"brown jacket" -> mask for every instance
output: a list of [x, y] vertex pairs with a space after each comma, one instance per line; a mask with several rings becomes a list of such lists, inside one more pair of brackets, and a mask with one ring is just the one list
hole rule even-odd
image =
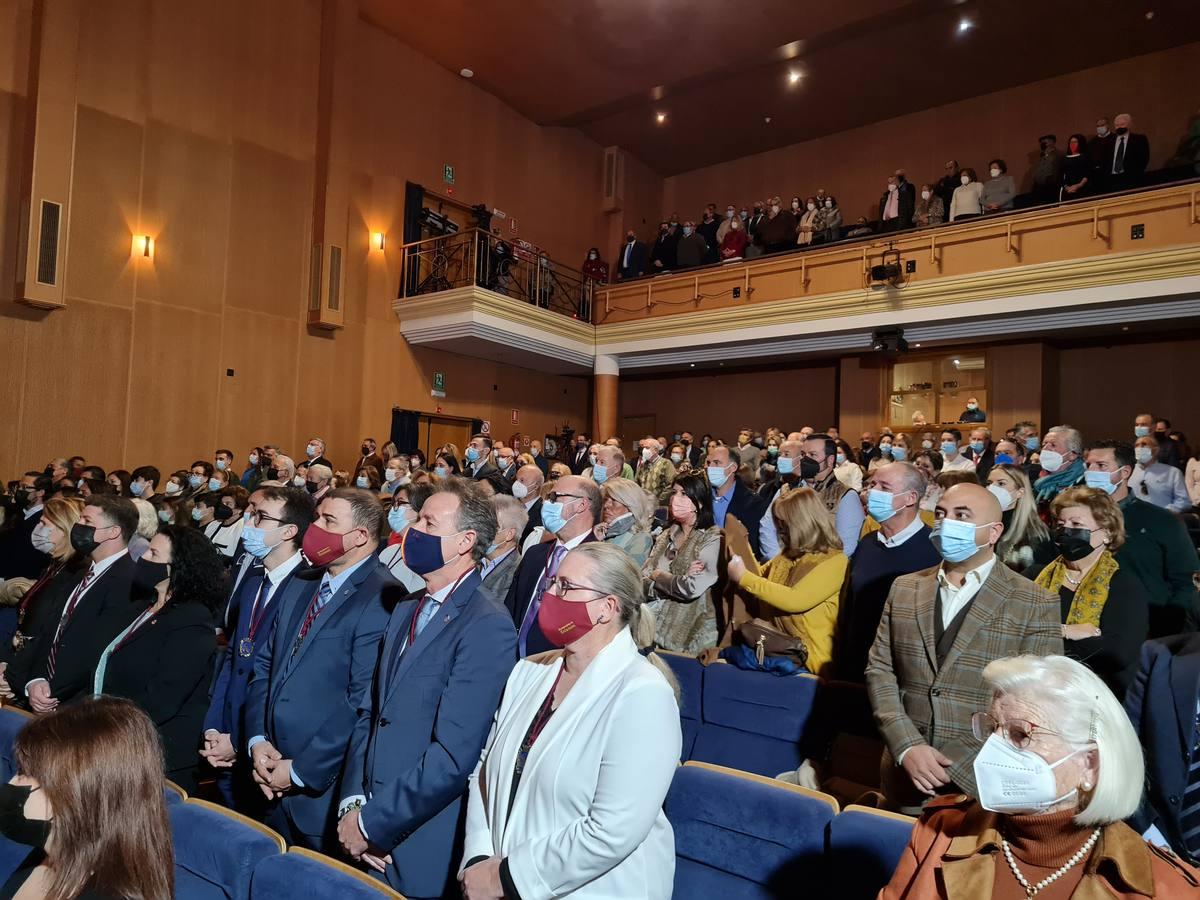
[[974, 793], [973, 760], [981, 745], [973, 736], [970, 721], [973, 713], [989, 709], [991, 695], [982, 682], [982, 671], [992, 660], [1024, 654], [1062, 655], [1060, 600], [997, 561], [976, 595], [940, 670], [936, 662], [934, 608], [938, 592], [937, 567], [896, 578], [889, 594], [865, 672], [874, 718], [895, 760], [908, 748], [921, 744], [929, 744], [951, 759], [950, 778], [960, 789]]
[[[1002, 852], [997, 824], [1000, 817], [987, 811], [963, 794], [931, 801], [914, 831], [888, 886], [881, 891], [877, 900], [987, 900], [992, 897], [997, 854]], [[1122, 822], [1105, 826], [1099, 840], [1084, 864], [1085, 875], [1071, 895], [1071, 900], [1113, 900], [1117, 898], [1153, 898], [1157, 900], [1192, 900], [1200, 895], [1200, 872], [1167, 851], [1149, 844]]]

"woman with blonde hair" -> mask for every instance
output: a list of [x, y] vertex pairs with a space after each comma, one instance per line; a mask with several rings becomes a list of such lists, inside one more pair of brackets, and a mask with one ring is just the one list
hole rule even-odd
[[641, 566], [649, 554], [653, 541], [650, 532], [653, 522], [654, 498], [634, 481], [623, 478], [615, 478], [606, 482], [602, 489], [603, 502], [601, 522], [593, 528], [596, 539], [617, 547], [624, 551], [636, 565]]
[[1057, 553], [1049, 532], [1037, 513], [1037, 506], [1028, 477], [1022, 467], [1014, 464], [998, 464], [988, 472], [986, 488], [994, 494], [1000, 504], [1004, 531], [995, 552], [1008, 567], [1022, 573], [1034, 565], [1042, 566], [1054, 559]]
[[643, 606], [640, 573], [623, 552], [610, 545], [592, 541], [568, 552], [548, 585], [538, 612], [538, 626], [556, 650], [520, 660], [510, 674], [490, 737], [469, 784], [463, 862], [458, 876], [465, 897], [618, 897], [633, 900], [670, 900], [676, 859], [673, 830], [661, 808], [680, 759], [681, 737], [676, 682], [655, 652], [653, 615]]
[[733, 555], [728, 566], [728, 577], [760, 602], [759, 618], [766, 620], [778, 630], [803, 641], [808, 653], [806, 667], [816, 675], [827, 675], [832, 659], [834, 631], [837, 619], [839, 597], [849, 561], [843, 551], [843, 544], [823, 502], [813, 489], [802, 487], [790, 491], [773, 504], [772, 512], [783, 550], [757, 574], [748, 570], [747, 561]]

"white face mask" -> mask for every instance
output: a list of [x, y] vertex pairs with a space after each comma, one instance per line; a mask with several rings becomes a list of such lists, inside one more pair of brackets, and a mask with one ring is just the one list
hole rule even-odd
[[791, 208], [794, 210], [798, 209], [800, 205], [799, 201], [793, 200], [791, 204]]
[[925, 200], [930, 200], [931, 192], [927, 190], [921, 192], [921, 197]]
[[772, 205], [771, 208], [772, 213], [777, 214], [780, 212], [780, 206], [778, 205]]
[[1056, 451], [1048, 449], [1043, 449], [1040, 454], [1040, 464], [1043, 470], [1049, 473], [1053, 473], [1058, 471], [1063, 467], [1065, 460], [1062, 454]]
[[513, 497], [519, 500], [523, 500], [527, 497], [529, 490], [527, 486], [517, 480], [512, 486], [512, 493]]
[[306, 479], [300, 475], [296, 475], [293, 479], [293, 486], [300, 488], [304, 487], [306, 483]]
[[970, 183], [970, 177], [966, 175], [962, 175], [960, 179], [962, 185], [966, 185]]
[[50, 553], [54, 550], [55, 543], [49, 536], [49, 529], [39, 525], [35, 527], [31, 534], [31, 543], [35, 550], [44, 553]]
[[645, 462], [649, 462], [652, 458], [655, 452], [650, 448], [642, 448], [641, 454], [642, 458]]
[[898, 185], [894, 183], [888, 183], [887, 188], [889, 192], [895, 191], [898, 189]]
[[975, 759], [973, 766], [981, 806], [992, 812], [1007, 814], [1026, 814], [1039, 812], [1067, 799], [1076, 793], [1074, 789], [1061, 796], [1057, 795], [1057, 786], [1053, 769], [1083, 750], [1072, 751], [1053, 764], [1048, 763], [1034, 752], [1015, 748], [998, 734], [992, 733]]
[[1109, 129], [1105, 126], [1098, 126], [1096, 130], [1097, 136], [1102, 138], [1108, 135]]
[[811, 203], [807, 203], [806, 207], [808, 211], [812, 211], [816, 209], [816, 205], [817, 204], [809, 202]]
[[990, 173], [991, 177], [995, 178], [1000, 176], [1001, 172], [1000, 168], [991, 168]]
[[1007, 511], [1013, 508], [1016, 502], [1015, 499], [1007, 489], [998, 484], [990, 484], [987, 488], [996, 498], [1000, 505], [1002, 511]]
[[735, 213], [735, 212], [731, 207], [725, 211], [725, 215], [727, 219], [732, 219]]
[[827, 198], [824, 202], [825, 207], [828, 208], [832, 208], [833, 206], [833, 201], [828, 199]]

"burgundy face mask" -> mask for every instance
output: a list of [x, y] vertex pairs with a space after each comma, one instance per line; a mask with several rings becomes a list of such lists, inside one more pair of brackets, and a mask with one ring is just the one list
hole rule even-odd
[[347, 552], [343, 534], [335, 534], [312, 524], [306, 530], [302, 545], [303, 554], [313, 566], [325, 566], [343, 556]]
[[588, 602], [575, 602], [567, 601], [559, 595], [547, 591], [543, 594], [538, 613], [538, 625], [546, 639], [555, 646], [561, 648], [568, 646], [583, 637], [595, 627], [588, 614]]

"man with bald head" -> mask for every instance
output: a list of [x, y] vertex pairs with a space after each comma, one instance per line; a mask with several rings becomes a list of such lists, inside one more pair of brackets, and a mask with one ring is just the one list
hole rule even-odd
[[965, 792], [976, 795], [972, 761], [983, 744], [972, 734], [971, 715], [987, 708], [991, 698], [981, 676], [985, 665], [996, 659], [1021, 655], [1062, 655], [1063, 647], [1059, 599], [996, 561], [995, 547], [1003, 531], [1000, 506], [994, 496], [979, 484], [955, 484], [939, 499], [931, 541], [943, 559], [940, 566], [896, 578], [886, 602], [866, 671], [871, 707], [887, 746], [881, 765], [881, 784], [889, 809], [916, 810], [930, 795]]

